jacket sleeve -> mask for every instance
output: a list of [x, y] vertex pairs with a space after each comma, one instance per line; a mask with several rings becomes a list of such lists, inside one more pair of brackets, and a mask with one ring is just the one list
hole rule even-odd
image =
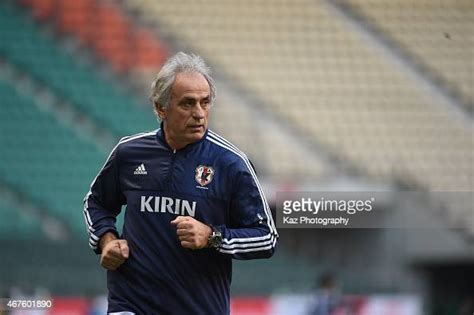
[[218, 251], [224, 254], [232, 255], [232, 258], [244, 260], [262, 258], [268, 258], [273, 255], [277, 243], [278, 235], [272, 216], [272, 214], [254, 170], [248, 159], [243, 155], [235, 165], [234, 171], [232, 172], [233, 190], [230, 206], [230, 224], [218, 226], [223, 235], [223, 241]]
[[89, 191], [84, 198], [84, 206], [83, 211], [89, 237], [89, 246], [99, 255], [101, 251], [98, 245], [101, 237], [107, 232], [113, 232], [118, 238], [119, 236], [115, 226], [116, 220], [116, 216], [121, 212], [121, 207], [125, 202], [125, 198], [121, 192], [118, 173], [118, 158], [119, 144], [111, 152], [104, 165], [92, 183]]

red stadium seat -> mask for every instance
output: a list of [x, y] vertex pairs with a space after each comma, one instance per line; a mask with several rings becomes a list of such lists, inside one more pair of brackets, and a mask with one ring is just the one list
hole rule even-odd
[[151, 68], [156, 69], [163, 63], [169, 53], [165, 45], [149, 31], [139, 26], [135, 26], [131, 20], [114, 4], [92, 0], [76, 0], [72, 1], [56, 0], [20, 0], [21, 4], [31, 9], [35, 18], [41, 20], [53, 20], [60, 33], [75, 36], [81, 44], [93, 48], [99, 57], [110, 64], [115, 71], [122, 72]]
[[32, 13], [35, 18], [39, 20], [45, 20], [49, 18], [53, 15], [55, 8], [55, 4], [56, 0], [20, 0], [21, 4], [28, 7], [32, 9]]
[[130, 44], [132, 38], [131, 31], [132, 27], [128, 19], [116, 8], [111, 5], [105, 4], [99, 6], [97, 12], [97, 35], [94, 41], [94, 47], [100, 57], [110, 61], [115, 70], [120, 71], [128, 70], [132, 65], [132, 58], [134, 47]]
[[154, 68], [158, 69], [164, 62], [168, 55], [168, 50], [163, 43], [157, 40], [152, 33], [147, 30], [140, 28], [135, 33], [135, 47], [136, 51], [135, 60], [135, 66], [138, 68]]
[[73, 34], [77, 36], [81, 43], [86, 44], [90, 44], [95, 36], [96, 24], [97, 19], [95, 14], [97, 6], [95, 0], [77, 0], [73, 1], [57, 1], [57, 10], [58, 8], [56, 19], [58, 30], [63, 33]]

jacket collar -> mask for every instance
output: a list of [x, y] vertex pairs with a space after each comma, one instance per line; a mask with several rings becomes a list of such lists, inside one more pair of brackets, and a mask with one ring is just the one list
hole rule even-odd
[[[160, 122], [160, 127], [157, 131], [156, 135], [157, 141], [166, 147], [171, 150], [173, 150], [167, 142], [166, 140], [164, 126], [163, 127], [163, 122]], [[207, 136], [208, 132], [207, 128], [202, 138], [195, 142], [189, 144], [182, 148], [176, 151], [186, 151], [202, 142]]]

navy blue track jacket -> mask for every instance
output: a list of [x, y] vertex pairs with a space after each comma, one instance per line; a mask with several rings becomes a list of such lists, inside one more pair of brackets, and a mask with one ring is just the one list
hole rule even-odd
[[[99, 254], [98, 241], [108, 230], [129, 243], [130, 256], [117, 270], [107, 272], [109, 312], [131, 312], [126, 314], [230, 314], [229, 291], [232, 273], [232, 258], [239, 259], [267, 258], [273, 255], [278, 237], [271, 212], [255, 173], [246, 155], [229, 142], [208, 129], [202, 139], [179, 150], [172, 150], [165, 141], [163, 128], [156, 131], [123, 138], [115, 147], [97, 176], [84, 200], [84, 214], [89, 234], [89, 245]], [[190, 250], [182, 248], [176, 234], [176, 228], [169, 223], [179, 215], [191, 216], [204, 223], [213, 225], [221, 229], [224, 243], [217, 249]], [[119, 236], [115, 228], [116, 217], [125, 203], [126, 207], [123, 235]]]

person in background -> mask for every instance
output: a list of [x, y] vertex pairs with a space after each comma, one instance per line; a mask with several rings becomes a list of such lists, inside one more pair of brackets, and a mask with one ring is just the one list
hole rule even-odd
[[342, 302], [336, 279], [332, 273], [326, 273], [319, 278], [318, 288], [315, 293], [311, 302], [310, 310], [308, 315], [332, 315], [336, 311], [342, 307]]

